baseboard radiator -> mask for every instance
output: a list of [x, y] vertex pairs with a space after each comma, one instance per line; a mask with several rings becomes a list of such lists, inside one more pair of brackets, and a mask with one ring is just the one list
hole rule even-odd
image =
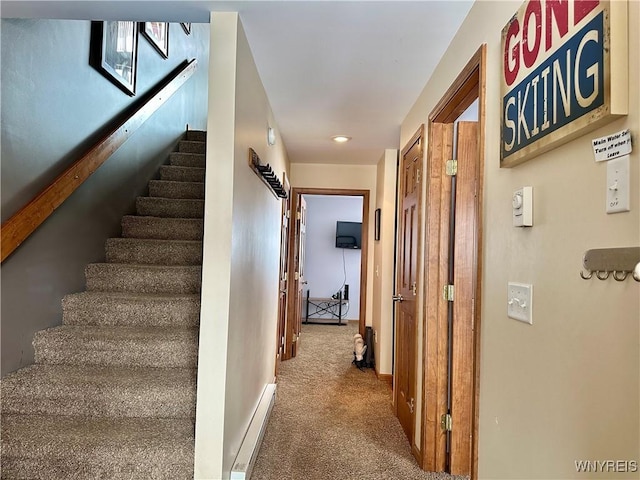
[[230, 478], [232, 480], [249, 480], [256, 459], [261, 445], [271, 412], [275, 402], [276, 388], [276, 384], [268, 384], [263, 391], [261, 398], [248, 428], [244, 439], [234, 463]]

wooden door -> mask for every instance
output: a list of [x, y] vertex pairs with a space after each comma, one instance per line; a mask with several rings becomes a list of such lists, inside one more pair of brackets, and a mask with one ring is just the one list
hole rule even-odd
[[306, 202], [301, 194], [297, 193], [292, 196], [292, 211], [296, 211], [295, 216], [294, 228], [289, 237], [289, 265], [293, 267], [290, 271], [293, 276], [288, 283], [288, 301], [287, 323], [285, 339], [285, 351], [283, 356], [283, 360], [287, 360], [296, 356], [298, 347], [298, 340], [300, 335], [302, 323], [302, 312], [303, 288], [306, 283], [304, 276], [304, 261], [306, 226]]
[[472, 449], [474, 390], [473, 386], [474, 346], [474, 319], [476, 298], [476, 254], [478, 243], [477, 213], [476, 208], [478, 164], [478, 122], [458, 122], [457, 127], [457, 166], [455, 197], [453, 271], [454, 299], [452, 303], [453, 309], [453, 319], [449, 344], [452, 350], [450, 354], [451, 362], [451, 410], [452, 424], [449, 461], [450, 473], [457, 475], [470, 475], [472, 462]]
[[[472, 466], [474, 389], [474, 320], [476, 304], [478, 230], [477, 226], [478, 128], [477, 122], [460, 122], [453, 125], [432, 123], [432, 170], [430, 184], [440, 217], [430, 219], [438, 223], [439, 237], [429, 249], [429, 260], [438, 273], [433, 276], [433, 284], [437, 291], [435, 295], [442, 295], [442, 285], [453, 285], [453, 295], [447, 299], [439, 299], [437, 303], [432, 302], [426, 324], [429, 338], [426, 348], [445, 353], [432, 357], [429, 369], [437, 372], [437, 379], [427, 382], [427, 418], [433, 421], [426, 424], [426, 432], [430, 438], [426, 443], [425, 468], [460, 475], [470, 475]], [[440, 421], [446, 414], [451, 417], [451, 430], [442, 428]], [[445, 165], [451, 157], [457, 160], [456, 174]]]
[[398, 418], [412, 446], [414, 445], [414, 432], [415, 420], [417, 328], [418, 257], [420, 249], [420, 233], [419, 235], [422, 182], [422, 160], [423, 156], [422, 139], [422, 127], [403, 150], [400, 168], [400, 200], [401, 210], [399, 230], [396, 295], [393, 297], [396, 302], [396, 362], [394, 398]]
[[287, 315], [288, 252], [289, 236], [290, 210], [290, 186], [285, 173], [283, 176], [283, 183], [287, 196], [282, 202], [281, 219], [281, 246], [280, 257], [279, 280], [278, 317], [277, 331], [276, 358], [275, 375], [277, 376], [280, 363], [283, 357], [285, 346], [285, 334]]

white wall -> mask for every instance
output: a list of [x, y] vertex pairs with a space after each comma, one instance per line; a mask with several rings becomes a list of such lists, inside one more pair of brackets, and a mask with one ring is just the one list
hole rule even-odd
[[[421, 123], [426, 123], [431, 110], [482, 43], [487, 42], [486, 119], [483, 222], [483, 251], [479, 450], [479, 477], [483, 479], [605, 478], [576, 472], [574, 460], [639, 459], [640, 291], [637, 283], [629, 279], [623, 282], [580, 279], [579, 274], [585, 249], [640, 245], [639, 156], [637, 147], [631, 156], [631, 212], [612, 215], [605, 214], [606, 164], [595, 164], [590, 140], [629, 127], [635, 140], [640, 136], [639, 58], [640, 44], [640, 2], [629, 1], [629, 115], [512, 169], [499, 168], [500, 111], [501, 30], [522, 2], [477, 1], [421, 94], [401, 126], [401, 145], [405, 144]], [[507, 284], [510, 280], [534, 284], [533, 326], [506, 318]], [[534, 228], [516, 229], [511, 224], [511, 192], [523, 185], [534, 186]], [[615, 478], [637, 478], [637, 473], [615, 473]]]
[[[254, 148], [263, 162], [271, 164], [279, 175], [287, 169], [286, 153], [237, 13], [211, 13], [211, 55], [205, 210], [205, 224], [196, 426], [195, 479], [227, 478], [265, 385], [274, 381], [281, 204], [248, 166], [248, 147]], [[277, 144], [273, 147], [267, 146], [266, 135], [269, 125], [277, 131]]]
[[[305, 286], [310, 292], [310, 297], [330, 297], [340, 289], [346, 281], [349, 286], [349, 305], [345, 319], [352, 320], [359, 320], [361, 249], [344, 249], [335, 247], [336, 229], [336, 221], [362, 222], [363, 197], [357, 197], [321, 195], [304, 195], [307, 205], [307, 216], [305, 262], [305, 280], [309, 283]], [[309, 316], [313, 318], [314, 308], [310, 307]], [[317, 318], [332, 318], [325, 315]]]
[[375, 208], [381, 208], [381, 224], [380, 241], [374, 241], [374, 293], [373, 326], [376, 342], [375, 348], [376, 368], [378, 374], [387, 375], [392, 375], [393, 333], [393, 311], [394, 305], [392, 299], [395, 273], [394, 266], [395, 242], [396, 177], [398, 150], [387, 149], [377, 165], [377, 180]]

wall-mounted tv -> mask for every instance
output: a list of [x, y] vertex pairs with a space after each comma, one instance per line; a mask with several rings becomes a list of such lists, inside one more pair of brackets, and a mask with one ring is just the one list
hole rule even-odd
[[362, 223], [358, 222], [348, 222], [338, 221], [336, 227], [336, 235], [335, 248], [361, 249], [361, 239]]

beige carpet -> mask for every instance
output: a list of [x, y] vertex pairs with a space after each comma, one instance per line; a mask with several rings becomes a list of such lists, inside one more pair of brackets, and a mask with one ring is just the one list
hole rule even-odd
[[277, 399], [252, 476], [252, 480], [348, 480], [352, 479], [373, 480], [449, 480], [468, 478], [421, 471], [410, 452], [410, 446], [399, 423], [392, 410], [391, 390], [385, 383], [377, 380], [372, 369], [361, 371], [352, 365], [353, 337], [357, 330], [357, 323], [351, 322], [348, 327], [316, 325], [303, 325], [299, 356], [282, 364], [278, 382]]

